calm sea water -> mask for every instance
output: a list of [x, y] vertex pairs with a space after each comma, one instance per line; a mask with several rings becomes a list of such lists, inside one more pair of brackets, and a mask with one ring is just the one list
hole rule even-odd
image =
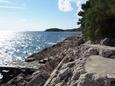
[[80, 34], [77, 32], [0, 32], [0, 64], [6, 63], [10, 61], [17, 60], [22, 60], [24, 59], [33, 53], [39, 52], [41, 50], [45, 48], [55, 44], [62, 41], [66, 38], [72, 36]]

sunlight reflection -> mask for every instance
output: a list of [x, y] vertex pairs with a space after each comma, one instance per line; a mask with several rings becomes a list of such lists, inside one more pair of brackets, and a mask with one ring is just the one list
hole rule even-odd
[[[7, 61], [11, 61], [12, 59], [13, 58], [9, 56], [9, 50], [7, 49], [10, 49], [13, 45], [12, 46], [10, 42], [12, 41], [9, 41], [15, 39], [15, 35], [17, 34], [11, 31], [0, 31], [0, 64], [3, 64]], [[11, 50], [10, 53], [12, 52]]]
[[4, 40], [13, 39], [11, 38], [15, 37], [15, 33], [11, 31], [0, 31], [0, 40]]

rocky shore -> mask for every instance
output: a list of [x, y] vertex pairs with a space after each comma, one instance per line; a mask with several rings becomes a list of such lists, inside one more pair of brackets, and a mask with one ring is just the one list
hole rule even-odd
[[115, 65], [114, 67], [115, 61], [115, 47], [113, 47], [102, 45], [103, 43], [96, 45], [98, 44], [91, 44], [91, 42], [85, 42], [83, 38], [74, 36], [66, 39], [64, 41], [45, 49], [38, 53], [33, 54], [26, 59], [25, 61], [27, 64], [31, 64], [35, 66], [37, 66], [35, 71], [34, 71], [30, 73], [29, 74], [27, 70], [26, 73], [21, 71], [17, 75], [6, 82], [1, 84], [0, 86], [115, 86]]

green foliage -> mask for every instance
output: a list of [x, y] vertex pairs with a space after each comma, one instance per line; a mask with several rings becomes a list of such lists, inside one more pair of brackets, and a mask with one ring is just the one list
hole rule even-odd
[[80, 27], [84, 36], [87, 40], [93, 40], [91, 41], [99, 40], [106, 37], [115, 38], [115, 0], [90, 0], [85, 3], [87, 4], [83, 4], [82, 7], [82, 11], [79, 12], [78, 15], [81, 16], [81, 20], [80, 18], [78, 24], [81, 24], [81, 27]]

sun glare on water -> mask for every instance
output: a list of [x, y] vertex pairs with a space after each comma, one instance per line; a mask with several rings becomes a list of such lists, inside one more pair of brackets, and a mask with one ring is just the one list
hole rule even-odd
[[15, 33], [11, 31], [0, 31], [0, 40], [6, 40], [11, 39], [15, 37]]
[[[10, 57], [9, 56], [8, 49], [14, 45], [11, 45], [10, 40], [15, 39], [15, 34], [17, 33], [10, 31], [0, 31], [0, 64], [4, 64], [6, 62], [4, 61], [9, 61], [13, 59]], [[10, 51], [10, 53], [11, 53], [11, 52]]]

